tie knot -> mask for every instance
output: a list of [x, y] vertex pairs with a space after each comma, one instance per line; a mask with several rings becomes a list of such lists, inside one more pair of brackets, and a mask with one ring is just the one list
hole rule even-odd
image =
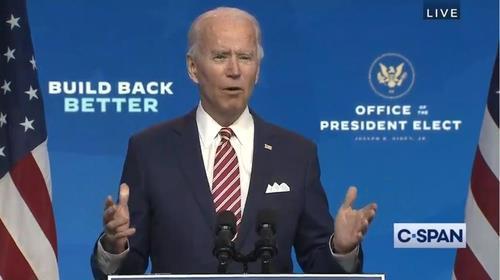
[[219, 132], [220, 135], [223, 140], [225, 140], [229, 141], [230, 139], [234, 134], [231, 128], [225, 127], [223, 127]]

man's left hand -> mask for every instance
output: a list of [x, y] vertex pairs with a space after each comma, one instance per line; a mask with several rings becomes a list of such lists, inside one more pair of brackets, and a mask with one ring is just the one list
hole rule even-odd
[[357, 188], [352, 186], [348, 190], [344, 201], [339, 209], [335, 220], [334, 237], [332, 240], [332, 247], [337, 254], [345, 254], [351, 252], [360, 243], [367, 231], [368, 227], [375, 215], [378, 206], [373, 202], [358, 210], [352, 207], [357, 195]]

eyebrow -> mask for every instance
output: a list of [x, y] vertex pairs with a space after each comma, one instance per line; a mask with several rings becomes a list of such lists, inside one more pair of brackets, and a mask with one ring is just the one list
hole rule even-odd
[[[210, 52], [212, 53], [210, 54], [215, 55], [227, 55], [231, 54], [231, 51], [229, 50], [214, 50]], [[236, 55], [249, 55], [254, 56], [255, 52], [253, 51], [235, 51]]]
[[215, 55], [228, 55], [232, 52], [228, 50], [214, 50], [210, 52], [212, 53], [210, 54]]

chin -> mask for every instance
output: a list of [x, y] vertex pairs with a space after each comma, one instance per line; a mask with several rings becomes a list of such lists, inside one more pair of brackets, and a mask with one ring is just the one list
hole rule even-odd
[[239, 115], [243, 112], [246, 107], [246, 105], [243, 105], [239, 104], [237, 105], [233, 105], [225, 106], [223, 109], [224, 112], [233, 116]]

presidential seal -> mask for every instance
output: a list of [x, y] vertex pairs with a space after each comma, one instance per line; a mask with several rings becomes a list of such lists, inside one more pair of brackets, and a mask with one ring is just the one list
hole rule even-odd
[[415, 72], [411, 63], [407, 58], [400, 54], [394, 53], [387, 53], [380, 56], [374, 60], [370, 67], [368, 75], [370, 85], [375, 93], [382, 97], [390, 99], [397, 99], [407, 94], [412, 89], [415, 79]]

